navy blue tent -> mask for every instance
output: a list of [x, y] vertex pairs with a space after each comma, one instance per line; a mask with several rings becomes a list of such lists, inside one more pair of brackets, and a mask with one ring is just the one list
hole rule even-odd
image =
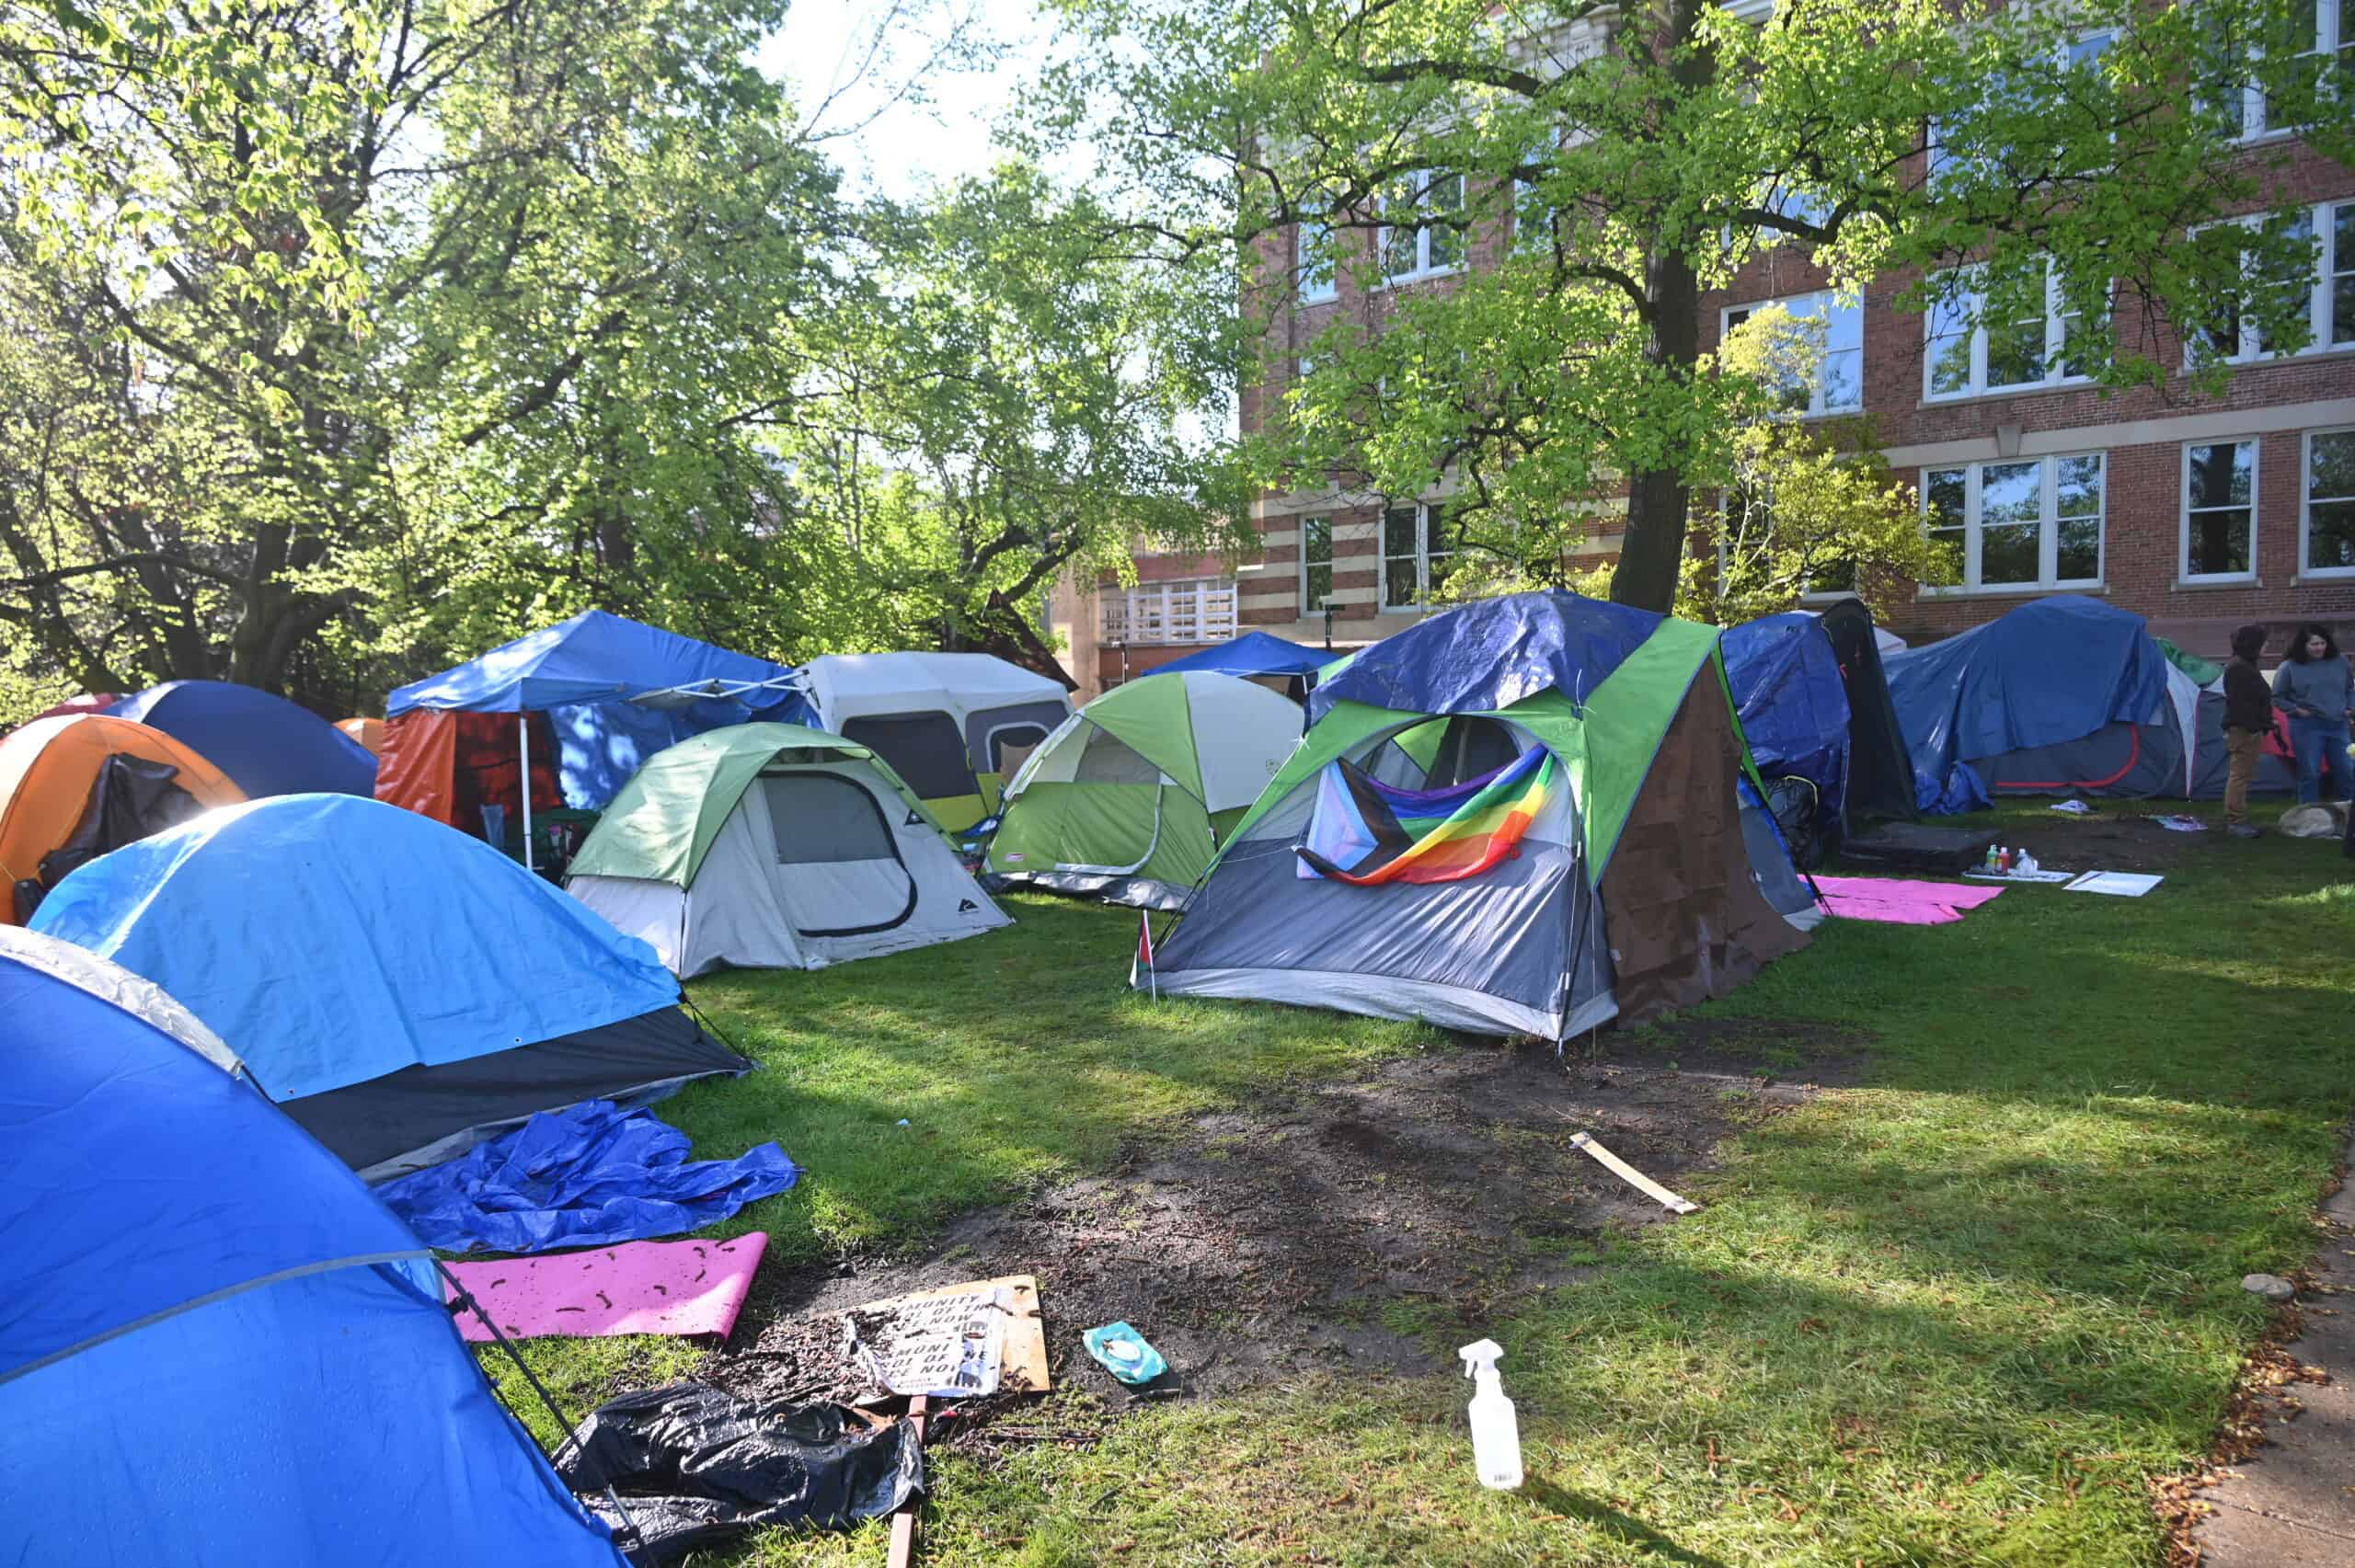
[[1936, 643], [1890, 654], [1884, 661], [1889, 688], [1915, 769], [1923, 808], [1956, 810], [1989, 793], [2089, 793], [2141, 796], [2186, 794], [2188, 767], [2183, 736], [2192, 728], [2197, 692], [2187, 677], [2171, 683], [2169, 665], [2139, 615], [2077, 595], [2055, 595], [2021, 605], [1991, 622]]
[[1263, 632], [1247, 632], [1220, 645], [1204, 648], [1155, 668], [1152, 673], [1195, 671], [1223, 674], [1242, 678], [1263, 677], [1287, 678], [1307, 681], [1338, 656], [1327, 650], [1311, 649]]
[[0, 1512], [0, 1561], [70, 1568], [154, 1562], [239, 1568], [266, 1563], [554, 1565], [558, 1568], [621, 1568], [609, 1534], [568, 1494], [527, 1435], [499, 1404], [444, 1308], [427, 1250], [334, 1156], [168, 1027], [169, 1013], [130, 1000], [92, 967], [43, 964], [40, 938], [14, 932], [0, 943], [0, 1058], [9, 1064], [0, 1112], [0, 1472], [10, 1505]]
[[698, 1076], [746, 1071], [750, 1064], [706, 1036], [679, 1010], [679, 985], [649, 949], [487, 845], [420, 816], [373, 800], [320, 795], [285, 796], [222, 808], [89, 862], [60, 882], [37, 910], [33, 928], [103, 956], [160, 986], [238, 1051], [257, 1085], [356, 1169], [379, 1178], [449, 1157], [536, 1112], [601, 1098], [642, 1104]]
[[722, 726], [756, 720], [816, 725], [790, 668], [599, 611], [590, 611], [495, 648], [476, 659], [393, 691], [385, 703], [388, 721], [412, 712], [546, 713], [556, 736], [559, 778], [567, 806], [584, 810], [602, 809], [648, 757], [688, 737]]
[[1724, 631], [1721, 644], [1727, 678], [1755, 765], [1765, 778], [1798, 776], [1815, 785], [1818, 822], [1828, 827], [1844, 820], [1851, 747], [1850, 707], [1839, 658], [1821, 617], [1803, 612], [1764, 617]]
[[283, 698], [250, 686], [194, 680], [167, 682], [115, 702], [106, 712], [161, 730], [212, 762], [250, 798], [289, 794], [324, 792], [364, 795], [372, 795], [376, 769], [374, 755], [326, 720]]

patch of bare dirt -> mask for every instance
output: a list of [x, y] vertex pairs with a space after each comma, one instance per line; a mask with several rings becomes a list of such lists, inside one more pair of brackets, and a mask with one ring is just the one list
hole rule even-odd
[[[1085, 1390], [1117, 1410], [1133, 1397], [1084, 1354], [1082, 1330], [1122, 1319], [1145, 1333], [1174, 1369], [1157, 1397], [1200, 1397], [1273, 1379], [1311, 1366], [1419, 1374], [1442, 1369], [1412, 1328], [1437, 1321], [1477, 1330], [1486, 1313], [1527, 1291], [1575, 1282], [1592, 1267], [1591, 1241], [1610, 1230], [1659, 1224], [1671, 1217], [1570, 1145], [1580, 1130], [1672, 1188], [1740, 1121], [1788, 1108], [1857, 1071], [1858, 1045], [1758, 1023], [1724, 1020], [1605, 1039], [1599, 1056], [1487, 1042], [1387, 1064], [1353, 1082], [1293, 1088], [1136, 1147], [1114, 1173], [1068, 1183], [953, 1223], [918, 1254], [776, 1272], [758, 1288], [730, 1347], [715, 1355], [699, 1375], [753, 1398], [840, 1393], [841, 1312], [860, 1303], [959, 1281], [1025, 1273], [1037, 1276], [1057, 1386]], [[1062, 1416], [1037, 1411], [1043, 1436], [1068, 1441]]]
[[[2109, 801], [2096, 803], [2096, 815], [2081, 817], [2049, 812], [2050, 820], [2017, 826], [2007, 824], [1999, 834], [2000, 842], [2012, 845], [2015, 836], [2043, 864], [2074, 872], [2093, 869], [2166, 873], [2243, 846], [2223, 831], [2220, 818], [2188, 810], [2180, 801]], [[2209, 823], [2205, 832], [2171, 831], [2150, 818], [2181, 812], [2200, 816]]]

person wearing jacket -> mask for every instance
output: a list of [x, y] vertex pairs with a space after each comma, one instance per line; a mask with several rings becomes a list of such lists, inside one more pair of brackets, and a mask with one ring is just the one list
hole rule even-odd
[[2222, 680], [2224, 702], [2223, 732], [2230, 764], [2223, 795], [2226, 833], [2238, 838], [2256, 838], [2259, 831], [2248, 820], [2247, 799], [2266, 738], [2273, 727], [2273, 693], [2257, 665], [2267, 639], [2264, 626], [2252, 624], [2238, 628], [2232, 636], [2232, 658]]
[[2273, 703], [2288, 716], [2296, 767], [2298, 800], [2303, 804], [2319, 799], [2321, 780], [2329, 777], [2335, 797], [2343, 801], [2355, 796], [2355, 763], [2348, 755], [2350, 716], [2355, 716], [2355, 675], [2325, 626], [2311, 623], [2298, 626], [2273, 683]]

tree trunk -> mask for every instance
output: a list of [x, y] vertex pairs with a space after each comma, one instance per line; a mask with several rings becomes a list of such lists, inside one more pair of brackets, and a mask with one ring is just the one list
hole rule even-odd
[[1667, 614], [1672, 611], [1683, 554], [1688, 492], [1680, 473], [1661, 468], [1631, 475], [1626, 532], [1612, 581], [1611, 598], [1614, 601]]

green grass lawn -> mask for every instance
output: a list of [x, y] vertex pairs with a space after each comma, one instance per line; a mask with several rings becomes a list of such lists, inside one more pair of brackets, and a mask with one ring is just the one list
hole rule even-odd
[[[2301, 1266], [2315, 1246], [2309, 1217], [2355, 1097], [2355, 869], [2332, 844], [2209, 836], [2153, 896], [2134, 901], [2016, 887], [1956, 927], [1832, 925], [1710, 1013], [1810, 1022], [1867, 1041], [1864, 1082], [1742, 1129], [1685, 1188], [1704, 1211], [1614, 1242], [1611, 1267], [1476, 1325], [1430, 1304], [1412, 1322], [1446, 1357], [1473, 1328], [1503, 1342], [1531, 1478], [1520, 1494], [1485, 1494], [1472, 1482], [1460, 1379], [1313, 1380], [1136, 1415], [1088, 1451], [1041, 1448], [994, 1467], [940, 1457], [925, 1552], [930, 1562], [2155, 1563], [2160, 1548], [2144, 1483], [2200, 1456], [2262, 1310], [2239, 1276]], [[1265, 1006], [1147, 1003], [1121, 989], [1134, 916], [1025, 898], [1015, 932], [814, 975], [734, 975], [696, 984], [695, 997], [765, 1069], [745, 1082], [692, 1090], [667, 1111], [712, 1154], [775, 1136], [811, 1172], [796, 1193], [746, 1211], [734, 1228], [769, 1230], [783, 1259], [915, 1238], [956, 1210], [1105, 1162], [1121, 1142], [1288, 1075], [1337, 1074], [1431, 1040], [1419, 1030]], [[577, 1402], [684, 1369], [694, 1353], [659, 1341], [537, 1342], [533, 1359]], [[881, 1534], [762, 1540], [734, 1562], [879, 1561]]]

